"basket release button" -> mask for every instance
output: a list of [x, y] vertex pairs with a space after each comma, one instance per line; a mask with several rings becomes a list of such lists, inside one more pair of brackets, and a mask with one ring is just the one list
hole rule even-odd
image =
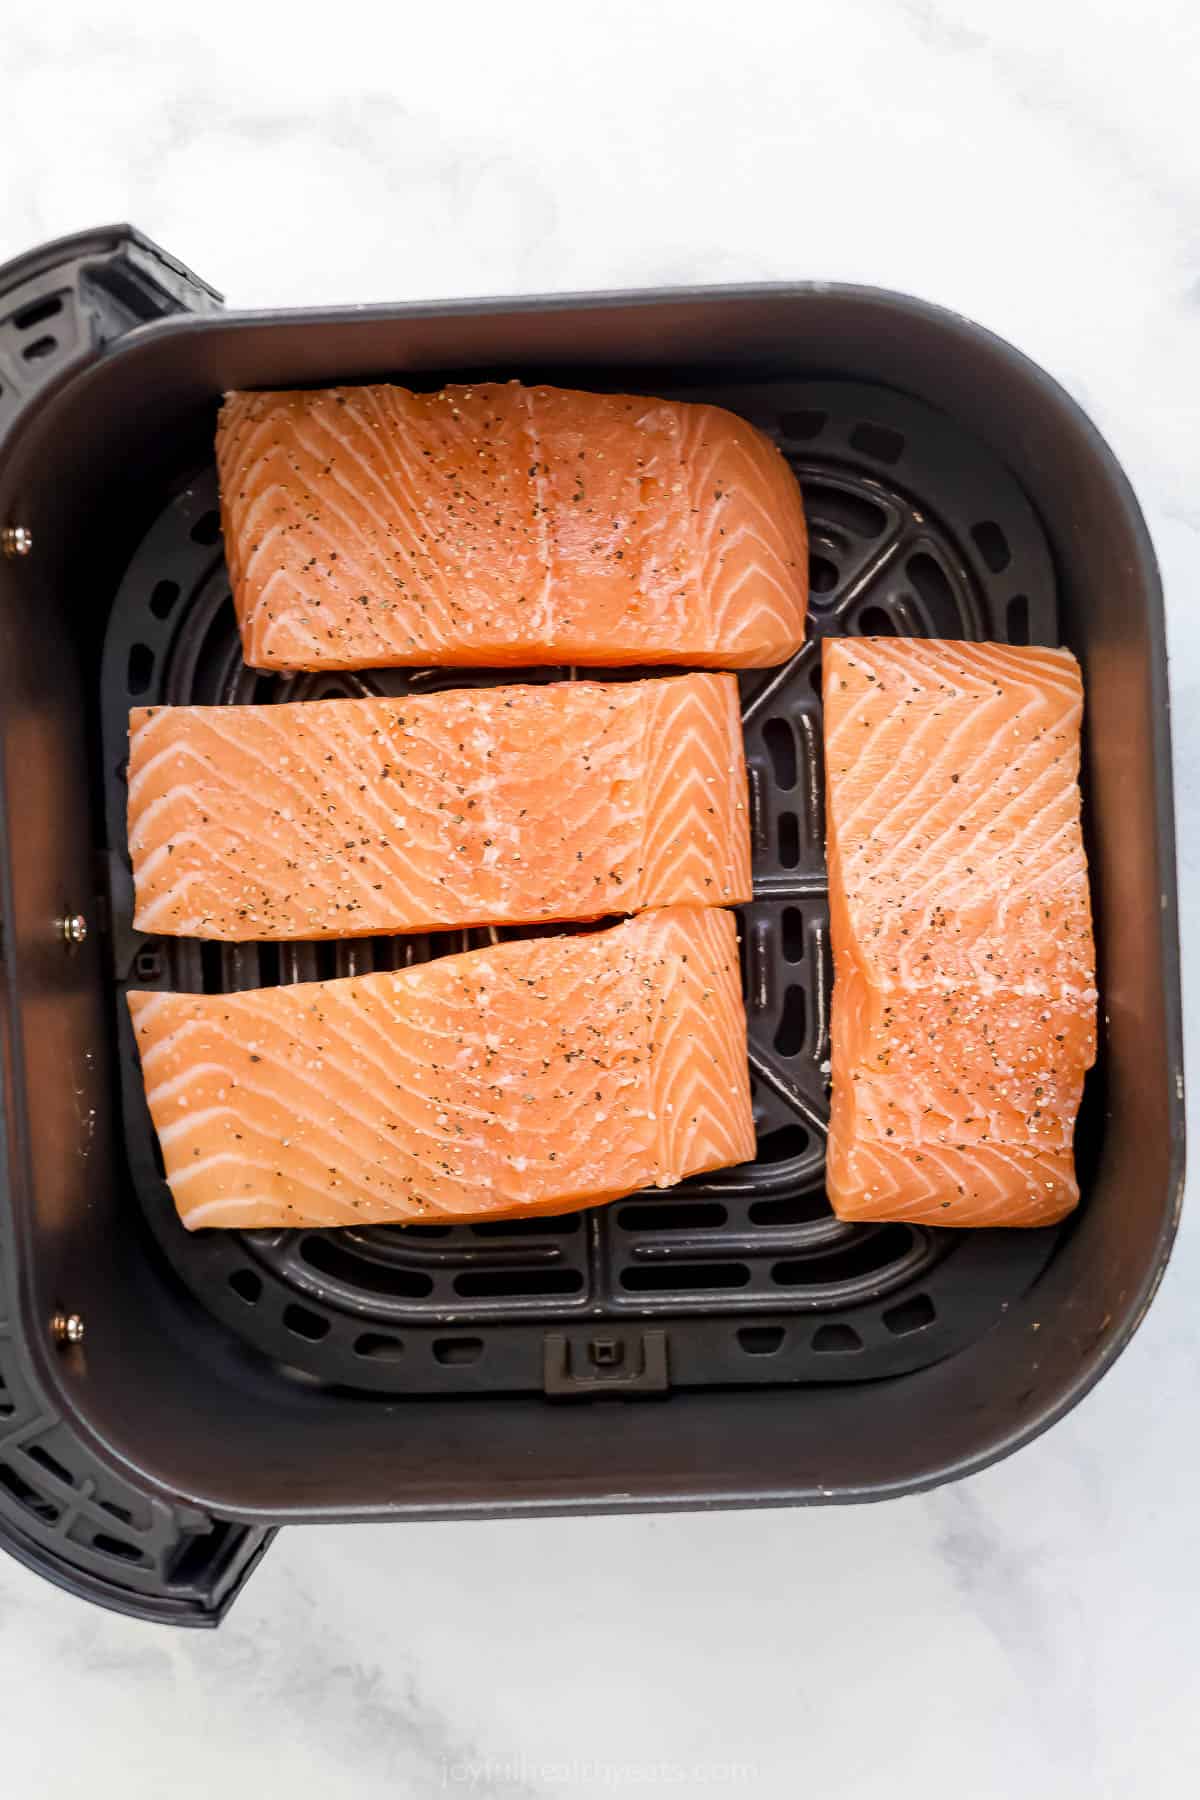
[[548, 1333], [544, 1340], [544, 1389], [548, 1398], [594, 1398], [614, 1394], [665, 1394], [669, 1389], [667, 1338], [663, 1330], [649, 1330], [644, 1332], [571, 1337], [563, 1333]]

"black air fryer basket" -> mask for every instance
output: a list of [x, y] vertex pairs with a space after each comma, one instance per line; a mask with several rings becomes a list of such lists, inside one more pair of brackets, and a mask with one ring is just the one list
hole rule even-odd
[[[136, 232], [121, 226], [58, 242], [0, 269], [0, 899], [4, 972], [4, 1184], [0, 1192], [0, 1543], [63, 1586], [130, 1613], [183, 1623], [216, 1623], [278, 1524], [322, 1519], [437, 1517], [864, 1499], [908, 1492], [980, 1467], [1059, 1418], [1119, 1354], [1147, 1307], [1170, 1251], [1182, 1186], [1183, 1099], [1165, 650], [1159, 577], [1140, 512], [1114, 457], [1064, 392], [1014, 350], [957, 316], [883, 291], [808, 285], [242, 315]], [[576, 1216], [462, 1227], [186, 1234], [173, 1214], [123, 1005], [129, 986], [221, 991], [399, 966], [484, 941], [475, 932], [314, 945], [216, 945], [135, 934], [124, 821], [127, 708], [134, 703], [224, 703], [414, 690], [496, 678], [485, 670], [267, 677], [242, 664], [222, 553], [211, 442], [223, 390], [393, 378], [411, 385], [511, 376], [714, 400], [746, 415], [781, 444], [804, 487], [812, 538], [810, 643], [789, 666], [743, 677], [756, 890], [740, 921], [759, 1153], [755, 1164]], [[1101, 1054], [1079, 1123], [1080, 1213], [1050, 1231], [962, 1233], [835, 1221], [823, 1194], [829, 976], [820, 758], [819, 639], [830, 631], [1068, 643], [1086, 680], [1085, 797], [1105, 1015]]]

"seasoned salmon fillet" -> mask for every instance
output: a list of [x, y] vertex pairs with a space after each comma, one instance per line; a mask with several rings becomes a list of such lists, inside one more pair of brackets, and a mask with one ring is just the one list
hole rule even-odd
[[849, 639], [824, 642], [823, 677], [831, 927], [835, 972], [832, 1012], [832, 1100], [827, 1169], [828, 1196], [839, 1217], [969, 1226], [1046, 1225], [1078, 1204], [1072, 1138], [1085, 1072], [1095, 1058], [1097, 991], [1087, 871], [1080, 822], [1079, 759], [1083, 696], [1078, 664], [1067, 651], [948, 641]]
[[144, 707], [130, 713], [128, 829], [139, 931], [235, 940], [346, 937], [478, 924], [584, 920], [671, 904], [743, 902], [751, 891], [746, 779], [736, 679], [732, 675], [701, 674], [621, 683], [563, 683], [449, 691], [413, 699], [345, 699], [264, 706]]
[[390, 973], [213, 996], [138, 991], [127, 996], [150, 1107], [173, 1197], [185, 1226], [257, 1227], [496, 1219], [569, 1211], [752, 1158], [755, 1150], [734, 917], [718, 909], [680, 907], [653, 911], [601, 932], [511, 942]]
[[393, 385], [308, 391], [229, 393], [220, 412], [216, 443], [226, 554], [247, 663], [259, 669], [348, 669], [402, 665], [673, 664], [730, 668], [782, 663], [803, 643], [808, 579], [806, 526], [799, 487], [779, 449], [744, 420], [713, 406], [519, 385], [515, 380], [416, 393]]

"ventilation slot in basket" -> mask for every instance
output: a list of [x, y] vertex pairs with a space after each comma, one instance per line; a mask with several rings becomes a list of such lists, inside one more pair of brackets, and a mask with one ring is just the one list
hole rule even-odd
[[433, 1286], [432, 1278], [424, 1271], [399, 1264], [384, 1263], [362, 1254], [352, 1245], [333, 1236], [316, 1234], [303, 1237], [300, 1249], [301, 1257], [308, 1266], [348, 1286], [370, 1294], [392, 1297], [419, 1297], [429, 1295]]
[[750, 1355], [761, 1356], [774, 1354], [783, 1346], [786, 1334], [782, 1326], [750, 1326], [740, 1328], [737, 1332], [737, 1340], [743, 1351]]
[[63, 299], [61, 295], [52, 295], [31, 303], [13, 316], [13, 324], [18, 332], [24, 333], [60, 314], [63, 308]]
[[936, 1319], [936, 1308], [927, 1294], [921, 1293], [883, 1312], [882, 1319], [885, 1328], [895, 1336], [905, 1336], [927, 1328]]
[[397, 1362], [403, 1356], [405, 1347], [403, 1341], [389, 1334], [373, 1333], [364, 1333], [357, 1337], [354, 1344], [354, 1355], [377, 1362]]
[[0, 1490], [6, 1493], [31, 1515], [44, 1524], [55, 1524], [60, 1517], [61, 1508], [41, 1493], [19, 1474], [11, 1464], [0, 1462]]
[[1011, 553], [1003, 532], [995, 521], [985, 520], [971, 526], [971, 535], [989, 570], [994, 573], [1002, 572], [1011, 561]]
[[904, 449], [904, 438], [896, 431], [871, 423], [863, 423], [856, 426], [850, 435], [850, 446], [872, 459], [889, 464], [897, 463]]
[[858, 1332], [851, 1326], [840, 1323], [829, 1323], [821, 1326], [814, 1332], [811, 1342], [811, 1349], [818, 1354], [839, 1354], [860, 1352], [863, 1347], [863, 1342]]

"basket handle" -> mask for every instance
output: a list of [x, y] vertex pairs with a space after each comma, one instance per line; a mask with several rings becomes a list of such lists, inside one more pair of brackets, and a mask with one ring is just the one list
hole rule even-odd
[[120, 224], [66, 236], [0, 265], [0, 447], [45, 388], [101, 353], [106, 346], [138, 325], [178, 312], [205, 313], [220, 309], [223, 296], [132, 226]]
[[[0, 1547], [67, 1591], [132, 1616], [187, 1625], [217, 1625], [274, 1535], [269, 1528], [211, 1516], [140, 1484], [99, 1444], [86, 1439], [62, 1409], [17, 1323], [20, 1244], [8, 1171], [0, 1157]], [[216, 292], [130, 226], [118, 225], [64, 238], [0, 266], [0, 453], [50, 389], [78, 375], [113, 342], [138, 326], [177, 312], [210, 313], [222, 304]], [[31, 534], [9, 495], [0, 514], [0, 568], [33, 549]], [[51, 1323], [59, 1354], [82, 1357], [82, 1321], [58, 1317]]]

